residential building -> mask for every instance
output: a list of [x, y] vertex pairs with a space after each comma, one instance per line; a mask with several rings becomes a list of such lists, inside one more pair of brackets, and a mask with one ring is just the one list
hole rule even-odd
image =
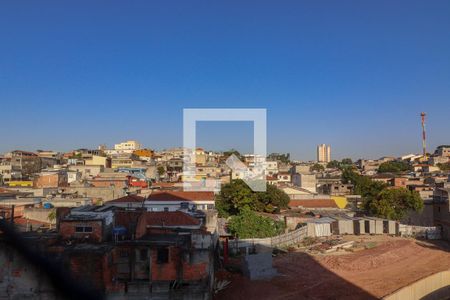
[[[117, 150], [131, 153], [136, 150], [140, 150], [141, 148], [141, 144], [138, 142], [134, 140], [130, 140], [128, 141], [127, 141], [117, 144], [114, 145], [114, 150]], [[130, 151], [132, 152], [129, 152]]]
[[144, 162], [139, 159], [139, 157], [133, 154], [129, 153], [122, 153], [124, 154], [119, 154], [112, 156], [111, 161], [111, 168], [115, 169], [120, 168], [127, 168], [140, 167], [144, 166]]
[[435, 152], [435, 155], [442, 157], [446, 157], [450, 158], [450, 145], [440, 145], [442, 146], [438, 146]]
[[286, 172], [279, 172], [276, 176], [279, 184], [280, 183], [290, 183], [292, 181], [291, 174], [292, 173]]
[[291, 169], [291, 173], [296, 174], [310, 174], [310, 172], [311, 164], [295, 164]]
[[[294, 186], [282, 185], [278, 187], [285, 192], [289, 197], [292, 200], [305, 200], [312, 199], [316, 198], [316, 194], [306, 189], [301, 188], [297, 186]], [[322, 195], [319, 197], [323, 198]]]
[[5, 158], [9, 159], [13, 170], [20, 170], [21, 179], [28, 179], [32, 177], [36, 173], [40, 172], [41, 168], [41, 161], [40, 157], [36, 154], [32, 152], [16, 150], [5, 154]]
[[271, 176], [272, 176], [278, 173], [279, 171], [278, 166], [278, 162], [276, 161], [266, 161], [265, 166], [266, 164], [266, 170], [265, 168], [266, 174], [266, 175]]
[[72, 165], [68, 166], [68, 171], [75, 171], [79, 173], [81, 178], [79, 179], [88, 180], [86, 179], [91, 179], [96, 176], [101, 172], [103, 172], [105, 168], [103, 166], [99, 165], [87, 165], [89, 166], [83, 165]]
[[446, 240], [450, 240], [450, 215], [449, 198], [450, 188], [441, 188], [437, 187], [439, 188], [435, 188], [433, 195], [433, 210], [434, 226], [439, 226], [442, 230], [442, 238]]
[[122, 172], [102, 172], [90, 180], [89, 179], [89, 183], [93, 185], [95, 187], [111, 187], [111, 186], [119, 188], [126, 188], [130, 186], [131, 179], [132, 177], [130, 174]]
[[293, 209], [298, 209], [317, 210], [322, 210], [339, 209], [339, 208], [336, 203], [333, 199], [315, 199], [311, 200], [291, 200], [289, 203], [289, 207]]
[[146, 198], [138, 195], [132, 194], [130, 194], [125, 196], [105, 202], [104, 204], [108, 206], [112, 206], [126, 208], [143, 208], [144, 206], [144, 202]]
[[38, 174], [37, 177], [35, 177], [33, 185], [36, 188], [53, 188], [64, 187], [68, 186], [68, 178], [67, 171], [65, 170], [46, 170], [48, 171], [43, 171]]
[[327, 163], [331, 161], [331, 147], [330, 145], [322, 144], [317, 146], [317, 161], [320, 162]]
[[102, 166], [105, 168], [111, 168], [111, 158], [105, 156], [93, 155], [92, 156], [84, 160], [84, 164], [87, 166]]
[[4, 159], [0, 161], [0, 180], [1, 178], [0, 184], [7, 184], [12, 181], [20, 180], [22, 177], [20, 166], [11, 163], [11, 158], [7, 159], [8, 158], [4, 158]]
[[109, 207], [85, 206], [70, 209], [70, 213], [64, 216], [59, 219], [59, 232], [63, 240], [74, 240], [86, 242], [102, 242], [110, 240], [114, 217], [113, 210]]
[[160, 192], [155, 192], [149, 195], [145, 201], [145, 207], [150, 211], [176, 211], [181, 209], [196, 210], [210, 210], [215, 209], [215, 197], [213, 192], [206, 192], [176, 191], [162, 191]]
[[154, 154], [155, 154], [153, 150], [149, 149], [141, 149], [133, 151], [133, 154], [139, 157], [140, 160], [149, 161], [153, 160]]
[[307, 190], [313, 193], [317, 193], [317, 182], [316, 175], [314, 174], [293, 174], [292, 177], [292, 182], [294, 185]]
[[321, 185], [320, 190], [322, 193], [333, 196], [340, 196], [351, 195], [353, 191], [353, 185], [351, 184], [337, 183], [327, 183]]

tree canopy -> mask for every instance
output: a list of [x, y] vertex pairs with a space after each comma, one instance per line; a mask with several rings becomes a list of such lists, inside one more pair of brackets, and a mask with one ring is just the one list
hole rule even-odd
[[344, 158], [343, 160], [342, 158], [341, 164], [344, 165], [353, 165], [353, 162], [351, 158]]
[[231, 149], [227, 151], [226, 151], [223, 153], [224, 157], [228, 158], [230, 156], [234, 154], [237, 158], [242, 161], [243, 159], [241, 158], [243, 158], [239, 151], [238, 151], [235, 149]]
[[388, 161], [390, 162], [385, 162], [380, 165], [378, 169], [379, 174], [380, 173], [397, 173], [404, 172], [412, 170], [410, 166], [407, 162], [403, 161]]
[[228, 223], [228, 228], [231, 233], [236, 236], [240, 238], [260, 238], [271, 237], [283, 233], [285, 226], [283, 222], [279, 221], [275, 221], [270, 218], [258, 215], [253, 211], [247, 208], [241, 210], [239, 214], [234, 217], [233, 215]]
[[327, 168], [336, 168], [341, 169], [341, 170], [345, 168], [351, 167], [353, 166], [353, 162], [352, 159], [348, 158], [345, 158], [341, 160], [343, 161], [334, 160], [330, 161], [327, 165]]
[[362, 196], [364, 209], [366, 213], [390, 219], [399, 220], [406, 215], [408, 211], [420, 211], [423, 207], [423, 202], [418, 193], [414, 191], [410, 191], [404, 188], [388, 189], [388, 187], [385, 183], [374, 181], [368, 177], [360, 175], [349, 169], [345, 169], [342, 176], [344, 183], [350, 183], [354, 185], [354, 193]]
[[165, 174], [165, 170], [163, 166], [158, 166], [157, 171], [160, 176], [161, 176]]
[[423, 208], [423, 202], [419, 194], [415, 191], [411, 191], [404, 188], [397, 188], [393, 189], [385, 189], [369, 202], [365, 203], [366, 208], [373, 214], [382, 217], [395, 220], [400, 220], [406, 215], [408, 211], [421, 211]]
[[321, 172], [325, 170], [324, 166], [318, 163], [315, 164], [310, 167], [310, 171], [312, 172], [314, 171]]
[[254, 211], [274, 213], [283, 208], [287, 208], [290, 199], [288, 195], [273, 185], [267, 184], [267, 188], [266, 192], [255, 192], [251, 190], [243, 180], [232, 180], [231, 183], [222, 186], [220, 193], [216, 198], [216, 206], [220, 215], [225, 217], [238, 214], [245, 209], [249, 209]]
[[283, 154], [277, 153], [270, 153], [267, 158], [271, 160], [281, 161], [281, 162], [285, 163], [289, 163], [290, 161], [290, 153]]
[[340, 168], [340, 162], [336, 160], [334, 160], [330, 161], [327, 165], [327, 168]]

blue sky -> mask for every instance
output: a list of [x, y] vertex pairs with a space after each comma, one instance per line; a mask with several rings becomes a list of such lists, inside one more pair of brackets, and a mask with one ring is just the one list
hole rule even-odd
[[[0, 152], [17, 148], [30, 150], [43, 149], [67, 150], [82, 147], [95, 147], [106, 142], [107, 146], [128, 138], [140, 140], [145, 146], [158, 149], [182, 145], [182, 108], [266, 108], [268, 116], [268, 152], [290, 152], [292, 157], [305, 160], [314, 159], [316, 144], [331, 143], [334, 157], [375, 157], [421, 151], [419, 112], [427, 111], [430, 147], [450, 142], [450, 1], [193, 1], [0, 1]], [[207, 148], [221, 147], [251, 149], [251, 124], [222, 124], [199, 125], [198, 142]]]

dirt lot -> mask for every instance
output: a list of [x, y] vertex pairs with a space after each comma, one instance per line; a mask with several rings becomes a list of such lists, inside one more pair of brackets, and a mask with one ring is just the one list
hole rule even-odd
[[442, 242], [431, 243], [395, 237], [376, 236], [362, 238], [348, 237], [344, 239], [358, 241], [360, 245], [369, 244], [371, 248], [354, 252], [343, 252], [331, 254], [311, 254], [300, 251], [287, 253], [274, 258], [274, 266], [281, 275], [270, 280], [264, 281], [251, 281], [239, 274], [227, 274], [232, 283], [217, 295], [217, 299], [243, 299], [247, 300], [256, 299], [375, 299], [386, 295], [406, 285], [429, 275], [443, 270], [450, 269], [450, 259], [449, 244]]

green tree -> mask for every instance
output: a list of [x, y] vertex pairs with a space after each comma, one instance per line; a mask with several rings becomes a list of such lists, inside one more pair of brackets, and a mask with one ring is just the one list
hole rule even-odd
[[415, 191], [411, 191], [404, 188], [400, 188], [396, 189], [385, 189], [379, 193], [376, 197], [372, 198], [371, 201], [365, 204], [371, 213], [377, 216], [395, 220], [400, 220], [410, 211], [415, 211], [420, 212], [423, 208], [423, 202], [419, 194]]
[[290, 161], [290, 153], [282, 154], [276, 153], [272, 153], [268, 155], [268, 159], [278, 161], [280, 161], [284, 163], [289, 163]]
[[160, 177], [161, 176], [165, 174], [165, 170], [163, 166], [158, 166], [157, 171]]
[[51, 224], [56, 220], [57, 216], [56, 208], [54, 208], [49, 212], [48, 217], [49, 222], [50, 220], [50, 230], [52, 226]]
[[283, 208], [287, 208], [289, 201], [288, 195], [274, 186], [267, 184], [267, 188], [266, 192], [253, 192], [244, 181], [239, 179], [240, 180], [233, 180], [231, 183], [223, 185], [219, 194], [216, 198], [216, 206], [220, 215], [226, 217], [230, 215], [236, 215], [246, 208], [254, 211], [267, 212], [273, 213], [278, 211]]
[[228, 224], [228, 228], [231, 233], [236, 236], [240, 238], [262, 238], [271, 237], [279, 234], [284, 232], [285, 226], [283, 222], [279, 221], [275, 221], [270, 218], [265, 217], [257, 214], [253, 211], [247, 208], [241, 211], [238, 215], [232, 216]]
[[342, 158], [341, 165], [346, 165], [348, 166], [353, 165], [353, 162], [351, 158], [344, 158], [343, 160]]
[[380, 173], [397, 173], [409, 171], [411, 170], [411, 166], [406, 162], [402, 161], [388, 161], [390, 162], [385, 162], [380, 165], [378, 169], [379, 174]]
[[355, 172], [350, 168], [347, 168], [343, 170], [342, 179], [343, 183], [348, 183], [353, 184], [354, 188], [354, 193], [362, 196], [365, 203], [369, 202], [381, 192], [381, 191], [388, 186], [384, 183], [372, 180], [368, 177], [360, 175]]
[[340, 162], [336, 160], [334, 160], [330, 161], [327, 165], [327, 168], [340, 168], [341, 164]]
[[343, 171], [342, 179], [344, 183], [350, 183], [354, 185], [354, 193], [362, 196], [364, 209], [366, 213], [390, 219], [399, 220], [403, 217], [410, 211], [420, 211], [423, 207], [423, 202], [418, 193], [403, 188], [399, 189], [388, 189], [388, 186], [384, 183], [371, 180], [369, 177], [359, 175], [350, 169], [347, 169]]
[[230, 156], [234, 154], [235, 155], [236, 155], [238, 159], [242, 161], [243, 159], [242, 154], [241, 156], [240, 152], [235, 149], [231, 149], [229, 150], [224, 152], [223, 154], [226, 160], [229, 156]]
[[321, 172], [325, 170], [324, 166], [318, 163], [314, 164], [314, 165], [310, 167], [310, 171], [312, 172], [314, 171]]

